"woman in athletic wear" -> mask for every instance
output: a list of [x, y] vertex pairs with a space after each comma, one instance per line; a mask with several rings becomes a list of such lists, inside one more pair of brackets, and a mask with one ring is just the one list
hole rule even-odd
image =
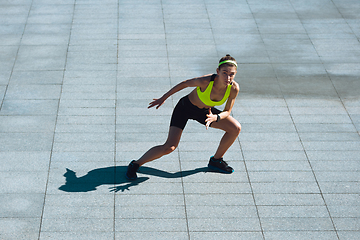
[[[220, 59], [216, 74], [204, 76], [183, 81], [172, 88], [159, 99], [153, 99], [148, 108], [155, 107], [155, 105], [157, 110], [165, 101], [168, 98], [175, 93], [187, 87], [193, 87], [195, 88], [191, 93], [180, 99], [174, 110], [172, 115], [168, 137], [165, 143], [154, 147], [150, 149], [137, 161], [133, 160], [128, 166], [126, 176], [130, 180], [135, 180], [137, 176], [136, 172], [141, 165], [159, 158], [174, 151], [177, 147], [188, 119], [193, 119], [205, 125], [207, 130], [209, 126], [225, 131], [215, 154], [210, 159], [208, 167], [224, 173], [232, 173], [233, 170], [223, 159], [224, 154], [236, 139], [241, 130], [241, 126], [239, 122], [230, 115], [233, 106], [236, 98], [239, 92], [239, 85], [234, 80], [237, 70], [237, 64], [235, 59], [229, 55], [227, 55]], [[226, 103], [223, 112], [213, 107], [218, 106]]]

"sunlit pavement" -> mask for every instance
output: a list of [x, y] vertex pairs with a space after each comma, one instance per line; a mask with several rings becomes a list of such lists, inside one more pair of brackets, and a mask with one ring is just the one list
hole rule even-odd
[[[347, 240], [360, 239], [360, 97], [360, 2], [356, 0], [241, 0], [231, 1], [209, 0], [126, 0], [0, 0], [0, 239], [66, 239], [147, 239], [283, 240], [306, 239]], [[240, 135], [224, 158], [236, 171], [229, 175], [208, 171], [207, 163], [215, 151], [223, 133], [189, 121], [176, 152], [141, 167], [138, 180], [131, 182], [125, 179], [124, 174], [130, 161], [138, 158], [149, 148], [166, 140], [172, 110], [177, 101], [192, 89], [177, 93], [158, 109], [147, 109], [148, 103], [182, 80], [215, 72], [219, 58], [229, 53], [238, 60], [239, 67], [236, 79], [241, 89], [231, 114], [243, 125]]]

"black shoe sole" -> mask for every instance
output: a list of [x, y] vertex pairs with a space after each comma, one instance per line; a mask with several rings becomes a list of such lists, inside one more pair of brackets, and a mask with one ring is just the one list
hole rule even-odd
[[232, 172], [229, 172], [219, 168], [211, 165], [209, 163], [208, 166], [209, 168], [217, 171], [222, 173], [229, 174], [233, 173], [234, 171], [233, 169]]
[[139, 177], [136, 176], [135, 178], [131, 178], [127, 176], [129, 175], [125, 174], [126, 179], [129, 180], [135, 180]]

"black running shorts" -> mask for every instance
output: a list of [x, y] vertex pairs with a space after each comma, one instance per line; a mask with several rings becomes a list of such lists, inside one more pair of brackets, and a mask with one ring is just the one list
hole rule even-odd
[[[206, 124], [205, 120], [207, 119], [207, 114], [209, 113], [209, 109], [207, 108], [203, 108], [201, 109], [191, 103], [187, 95], [180, 99], [173, 111], [172, 117], [171, 119], [170, 126], [175, 126], [179, 128], [184, 129], [187, 123], [188, 119], [190, 119], [195, 120], [204, 125]], [[212, 106], [211, 111], [213, 114], [217, 114], [221, 113], [221, 111], [213, 107]]]

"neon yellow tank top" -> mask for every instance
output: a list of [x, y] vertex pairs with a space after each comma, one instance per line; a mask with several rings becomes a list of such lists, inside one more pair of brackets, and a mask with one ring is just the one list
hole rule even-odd
[[216, 102], [211, 100], [210, 96], [214, 81], [216, 74], [213, 74], [211, 78], [211, 80], [209, 84], [204, 92], [201, 92], [201, 90], [199, 86], [197, 88], [197, 94], [200, 100], [206, 105], [211, 107], [214, 106], [218, 106], [224, 104], [225, 102], [228, 98], [229, 97], [232, 85], [230, 83], [228, 86], [224, 96], [222, 100]]

